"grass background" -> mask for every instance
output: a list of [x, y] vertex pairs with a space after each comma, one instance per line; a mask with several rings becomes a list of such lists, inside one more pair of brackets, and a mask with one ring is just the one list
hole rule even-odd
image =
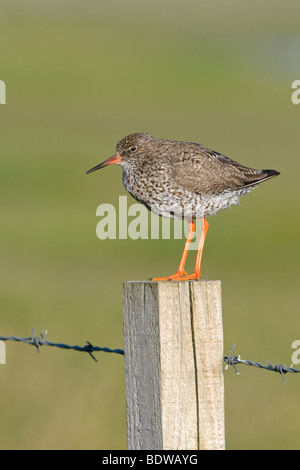
[[[80, 0], [0, 0], [0, 77], [7, 85], [7, 104], [0, 106], [1, 159], [0, 164], [0, 335], [30, 336], [32, 326], [38, 332], [48, 329], [48, 340], [83, 345], [87, 339], [98, 346], [122, 347], [122, 281], [171, 274], [177, 267], [183, 246], [183, 240], [98, 240], [96, 236], [96, 207], [103, 202], [117, 204], [119, 195], [125, 195], [120, 168], [111, 167], [87, 178], [85, 171], [113, 154], [117, 142], [130, 132], [148, 131], [156, 137], [199, 142], [251, 167], [279, 169], [281, 176], [263, 185], [241, 200], [241, 206], [209, 219], [210, 226], [202, 268], [204, 279], [222, 279], [225, 353], [236, 343], [236, 353], [247, 359], [291, 365], [291, 342], [299, 338], [299, 108], [291, 103], [291, 82], [300, 78], [299, 2], [270, 0], [246, 2], [235, 0], [196, 1]], [[126, 449], [126, 422], [123, 360], [121, 356], [98, 354], [97, 365], [84, 354], [45, 348], [39, 354], [25, 345], [9, 343], [7, 347], [7, 366], [0, 366], [0, 449]], [[279, 375], [240, 366], [240, 378], [231, 369], [225, 372], [226, 412], [226, 443], [228, 449], [299, 449], [300, 435], [299, 377], [289, 375], [285, 386]], [[191, 254], [188, 266], [192, 269], [194, 260]]]

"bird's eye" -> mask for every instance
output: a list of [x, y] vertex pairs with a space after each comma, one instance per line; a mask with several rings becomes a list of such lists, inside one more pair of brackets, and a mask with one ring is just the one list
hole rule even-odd
[[130, 151], [134, 152], [135, 150], [136, 152], [136, 148], [137, 147], [134, 146], [130, 147]]

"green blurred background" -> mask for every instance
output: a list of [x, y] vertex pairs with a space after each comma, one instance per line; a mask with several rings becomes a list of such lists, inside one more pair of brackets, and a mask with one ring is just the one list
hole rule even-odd
[[[266, 183], [241, 200], [241, 205], [211, 218], [202, 268], [204, 279], [222, 279], [225, 355], [236, 342], [236, 354], [255, 361], [291, 364], [291, 342], [299, 338], [299, 137], [300, 107], [291, 103], [291, 82], [300, 78], [299, 1], [184, 0], [153, 0], [149, 2], [137, 0], [0, 0], [0, 77], [7, 85], [7, 104], [0, 106], [1, 145], [0, 182], [0, 336], [30, 336], [33, 325], [38, 333], [47, 329], [49, 341], [83, 345], [88, 340], [99, 346], [122, 347], [122, 281], [172, 274], [177, 268], [183, 247], [183, 240], [99, 240], [96, 236], [96, 208], [101, 202], [117, 204], [119, 195], [125, 195], [119, 167], [111, 167], [87, 177], [85, 171], [113, 154], [117, 142], [128, 133], [143, 131], [152, 133], [155, 137], [199, 142], [251, 167], [275, 169], [282, 172], [280, 177]], [[32, 347], [7, 342], [7, 365], [0, 367], [0, 449], [126, 449], [126, 422], [123, 356], [97, 353], [98, 364], [82, 353], [43, 348], [38, 355]], [[228, 449], [300, 449], [300, 376], [288, 374], [286, 386], [279, 375], [240, 365], [240, 377], [231, 369], [225, 371], [226, 415], [226, 444]], [[188, 270], [193, 268], [195, 252], [191, 252]]]

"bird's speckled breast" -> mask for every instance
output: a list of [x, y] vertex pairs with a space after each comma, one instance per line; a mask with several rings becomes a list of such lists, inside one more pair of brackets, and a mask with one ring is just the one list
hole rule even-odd
[[123, 168], [123, 183], [125, 188], [138, 202], [143, 204], [150, 210], [158, 215], [171, 218], [191, 220], [214, 215], [218, 212], [233, 205], [239, 205], [239, 196], [250, 191], [245, 189], [234, 191], [226, 191], [221, 194], [214, 194], [208, 195], [198, 194], [185, 189], [179, 185], [174, 183], [170, 184], [170, 179], [164, 169], [161, 173], [156, 169], [156, 174], [154, 179], [146, 170], [137, 169], [134, 171], [130, 168]]

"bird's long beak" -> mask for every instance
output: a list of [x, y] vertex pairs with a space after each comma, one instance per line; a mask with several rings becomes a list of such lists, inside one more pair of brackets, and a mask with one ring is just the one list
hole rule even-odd
[[111, 164], [115, 164], [120, 162], [121, 160], [121, 156], [117, 154], [114, 155], [103, 162], [94, 167], [89, 170], [88, 170], [86, 174], [88, 174], [105, 167]]

